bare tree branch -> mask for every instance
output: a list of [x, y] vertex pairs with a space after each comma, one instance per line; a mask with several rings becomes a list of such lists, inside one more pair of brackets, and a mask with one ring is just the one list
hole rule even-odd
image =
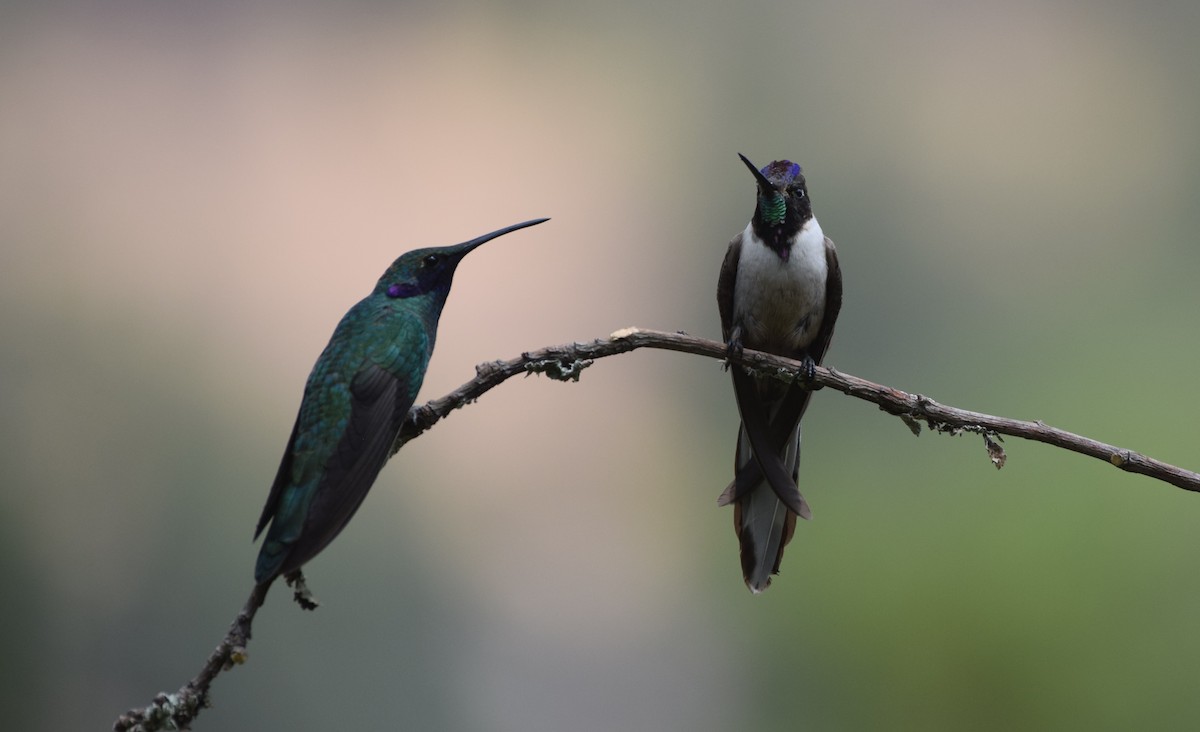
[[[601, 339], [539, 349], [509, 360], [479, 364], [476, 377], [445, 396], [412, 409], [391, 452], [425, 432], [451, 412], [470, 403], [512, 376], [540, 373], [557, 380], [577, 381], [582, 371], [598, 359], [644, 348], [664, 349], [730, 361], [755, 373], [806, 386], [802, 362], [747, 349], [740, 355], [728, 353], [725, 344], [677, 333], [628, 328]], [[897, 416], [917, 435], [923, 422], [934, 431], [952, 434], [976, 433], [982, 436], [990, 461], [999, 469], [1006, 461], [1001, 434], [1036, 441], [1100, 459], [1124, 471], [1145, 475], [1189, 491], [1200, 492], [1200, 475], [1138, 453], [1036, 422], [994, 416], [943, 405], [919, 394], [912, 394], [842, 373], [833, 368], [816, 367], [811, 388], [827, 387], [878, 405], [881, 410]], [[258, 585], [198, 675], [174, 694], [160, 693], [148, 707], [128, 711], [113, 724], [118, 732], [150, 732], [154, 730], [189, 729], [192, 721], [209, 702], [209, 687], [218, 674], [246, 661], [252, 620], [265, 598], [268, 586]], [[295, 600], [307, 610], [316, 607], [298, 571], [287, 580], [296, 587]]]
[[150, 732], [154, 730], [190, 730], [190, 723], [209, 702], [209, 688], [218, 674], [244, 662], [247, 658], [246, 647], [250, 637], [251, 625], [258, 608], [262, 605], [269, 587], [268, 583], [255, 587], [242, 609], [237, 615], [225, 637], [209, 657], [198, 675], [173, 694], [159, 693], [150, 705], [140, 709], [132, 709], [119, 717], [112, 727], [118, 732]]
[[[1189, 491], [1200, 492], [1200, 475], [1126, 449], [1052, 427], [1041, 422], [1012, 419], [946, 406], [920, 394], [912, 394], [842, 373], [833, 368], [817, 367], [813, 382], [814, 388], [827, 387], [876, 404], [884, 411], [899, 417], [917, 434], [922, 421], [935, 431], [953, 434], [968, 432], [981, 434], [993, 465], [1002, 467], [1006, 459], [999, 435], [1004, 435], [1036, 441], [1100, 459], [1124, 471], [1145, 475]], [[490, 362], [477, 367], [477, 377], [447, 395], [412, 410], [392, 452], [434, 425], [450, 412], [479, 398], [482, 394], [516, 374], [542, 373], [559, 380], [578, 380], [581, 371], [596, 359], [644, 348], [665, 349], [732, 361], [757, 373], [789, 381], [803, 381], [801, 362], [746, 349], [740, 357], [728, 354], [724, 344], [683, 334], [630, 328], [590, 342], [549, 347], [526, 353], [511, 360]]]

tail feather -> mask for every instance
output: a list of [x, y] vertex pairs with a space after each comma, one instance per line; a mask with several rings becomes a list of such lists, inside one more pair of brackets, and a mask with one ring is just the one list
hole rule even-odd
[[[784, 505], [758, 471], [759, 480], [751, 489], [734, 495], [735, 484], [731, 484], [720, 500], [734, 503], [734, 526], [739, 540], [741, 564], [745, 581], [749, 589], [756, 594], [770, 586], [772, 574], [778, 574], [784, 550], [794, 534], [797, 515]], [[794, 481], [797, 477], [800, 454], [800, 425], [798, 421], [792, 434], [784, 445], [783, 463]], [[739, 432], [736, 463], [736, 471], [746, 470], [754, 460], [746, 430], [743, 425]]]

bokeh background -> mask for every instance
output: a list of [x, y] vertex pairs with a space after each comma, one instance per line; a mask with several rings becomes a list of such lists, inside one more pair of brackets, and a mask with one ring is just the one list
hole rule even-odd
[[[249, 594], [256, 547], [249, 541], [312, 364], [340, 316], [405, 249], [454, 242], [537, 215], [554, 221], [485, 246], [460, 267], [422, 399], [437, 397], [471, 377], [476, 363], [636, 325], [719, 337], [714, 286], [726, 244], [752, 214], [754, 186], [735, 154], [801, 161], [821, 223], [839, 247], [847, 295], [828, 362], [841, 370], [967, 408], [1046, 422], [1198, 468], [1197, 315], [1200, 311], [1200, 6], [1193, 2], [634, 3], [450, 3], [6, 3], [0, 11], [0, 607], [0, 706], [11, 729], [106, 729], [119, 713], [191, 678]], [[667, 730], [1194, 729], [1200, 722], [1199, 498], [1070, 453], [1010, 439], [1008, 467], [996, 472], [977, 437], [914, 436], [872, 406], [826, 390], [808, 413], [802, 483], [816, 519], [801, 526], [773, 589], [754, 598], [741, 583], [730, 511], [715, 504], [729, 477], [737, 417], [727, 376], [714, 360], [640, 351], [596, 364], [577, 385], [534, 378], [509, 382], [407, 446], [387, 468], [352, 526], [306, 570], [322, 608], [302, 614], [277, 587], [258, 617], [248, 664], [220, 678], [196, 729]]]

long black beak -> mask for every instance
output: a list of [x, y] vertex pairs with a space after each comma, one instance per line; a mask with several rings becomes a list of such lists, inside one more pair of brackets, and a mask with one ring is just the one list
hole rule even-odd
[[511, 225], [483, 235], [469, 241], [456, 246], [455, 249], [459, 250], [463, 255], [486, 242], [517, 230], [543, 223], [549, 220], [549, 218], [539, 218]]
[[539, 218], [511, 225], [480, 236], [466, 242], [446, 248], [446, 253], [460, 261], [465, 255], [484, 243], [517, 230], [546, 222], [550, 218]]
[[754, 176], [758, 184], [761, 193], [765, 195], [776, 192], [776, 188], [748, 158], [739, 153], [739, 157]]

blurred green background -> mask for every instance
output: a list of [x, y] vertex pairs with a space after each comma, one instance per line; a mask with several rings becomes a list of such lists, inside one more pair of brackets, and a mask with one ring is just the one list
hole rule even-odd
[[[958, 406], [1046, 422], [1197, 468], [1200, 180], [1200, 4], [1180, 2], [656, 3], [7, 3], [0, 10], [0, 571], [4, 589], [0, 706], [11, 729], [106, 729], [119, 713], [193, 676], [249, 593], [256, 547], [249, 541], [312, 364], [338, 320], [401, 251], [453, 242], [537, 215], [555, 220], [482, 248], [460, 268], [422, 399], [437, 397], [471, 377], [476, 363], [636, 325], [718, 337], [714, 282], [727, 243], [752, 214], [754, 185], [735, 155], [802, 162], [820, 222], [839, 247], [847, 294], [828, 362], [842, 370]], [[306, 570], [322, 609], [302, 614], [277, 587], [257, 620], [249, 664], [221, 677], [197, 729], [675, 730], [1194, 729], [1200, 724], [1198, 497], [1060, 450], [1008, 440], [1009, 465], [997, 473], [977, 437], [920, 436], [866, 404], [825, 390], [808, 411], [802, 484], [816, 519], [801, 526], [772, 590], [753, 598], [741, 583], [730, 511], [715, 504], [730, 475], [736, 419], [729, 379], [714, 360], [643, 351], [598, 363], [575, 385], [534, 378], [509, 382], [406, 447], [388, 467], [353, 525]]]

